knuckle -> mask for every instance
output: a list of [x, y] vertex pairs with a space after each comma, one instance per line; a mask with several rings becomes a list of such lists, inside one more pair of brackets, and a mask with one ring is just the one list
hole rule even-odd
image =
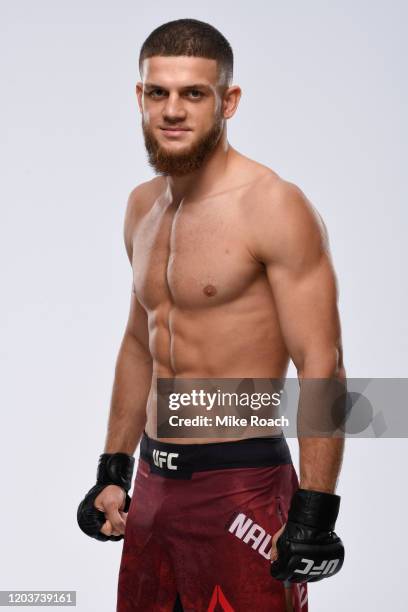
[[116, 531], [117, 530], [121, 531], [123, 527], [123, 523], [121, 521], [117, 520], [116, 519], [113, 523], [113, 527]]
[[108, 512], [112, 512], [116, 510], [118, 506], [117, 501], [113, 499], [109, 499], [105, 501], [104, 505], [106, 509]]

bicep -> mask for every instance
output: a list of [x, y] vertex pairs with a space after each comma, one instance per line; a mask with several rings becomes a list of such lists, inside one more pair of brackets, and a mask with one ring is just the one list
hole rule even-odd
[[340, 348], [340, 326], [337, 305], [337, 290], [335, 274], [328, 256], [323, 250], [317, 258], [302, 269], [293, 269], [283, 264], [267, 265], [267, 275], [274, 297], [281, 329], [288, 351], [296, 366], [301, 370], [306, 357], [320, 359], [321, 354], [327, 354]]
[[137, 186], [130, 194], [127, 202], [123, 227], [123, 236], [127, 255], [132, 266], [133, 252], [133, 239], [138, 224], [145, 213], [147, 205], [149, 201], [148, 195], [149, 189], [149, 182]]
[[130, 263], [132, 266], [133, 250], [133, 236], [135, 221], [135, 190], [129, 196], [126, 208], [124, 221], [123, 228], [123, 235], [126, 252]]

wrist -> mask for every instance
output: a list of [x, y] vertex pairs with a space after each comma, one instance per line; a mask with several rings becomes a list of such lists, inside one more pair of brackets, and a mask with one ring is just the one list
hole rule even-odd
[[131, 487], [133, 470], [135, 461], [134, 457], [125, 453], [103, 453], [100, 455], [97, 472], [97, 484], [101, 484], [105, 485], [114, 484], [122, 487], [127, 493]]
[[323, 531], [333, 531], [338, 516], [341, 498], [337, 494], [299, 488], [295, 493], [292, 499], [288, 515], [288, 521], [299, 523], [310, 527], [319, 529]]

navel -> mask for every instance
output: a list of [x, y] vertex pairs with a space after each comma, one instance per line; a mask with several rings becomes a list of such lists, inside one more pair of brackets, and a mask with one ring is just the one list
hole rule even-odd
[[203, 290], [204, 294], [209, 297], [215, 296], [217, 292], [216, 287], [210, 284], [208, 285], [206, 285]]

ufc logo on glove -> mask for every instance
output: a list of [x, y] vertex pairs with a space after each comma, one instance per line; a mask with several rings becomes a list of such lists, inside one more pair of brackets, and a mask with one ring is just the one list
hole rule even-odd
[[314, 565], [314, 560], [302, 558], [301, 562], [305, 563], [305, 567], [302, 569], [297, 569], [293, 572], [296, 573], [311, 576], [315, 576], [326, 575], [335, 573], [338, 566], [340, 562], [340, 558], [329, 560], [325, 560], [319, 565]]

